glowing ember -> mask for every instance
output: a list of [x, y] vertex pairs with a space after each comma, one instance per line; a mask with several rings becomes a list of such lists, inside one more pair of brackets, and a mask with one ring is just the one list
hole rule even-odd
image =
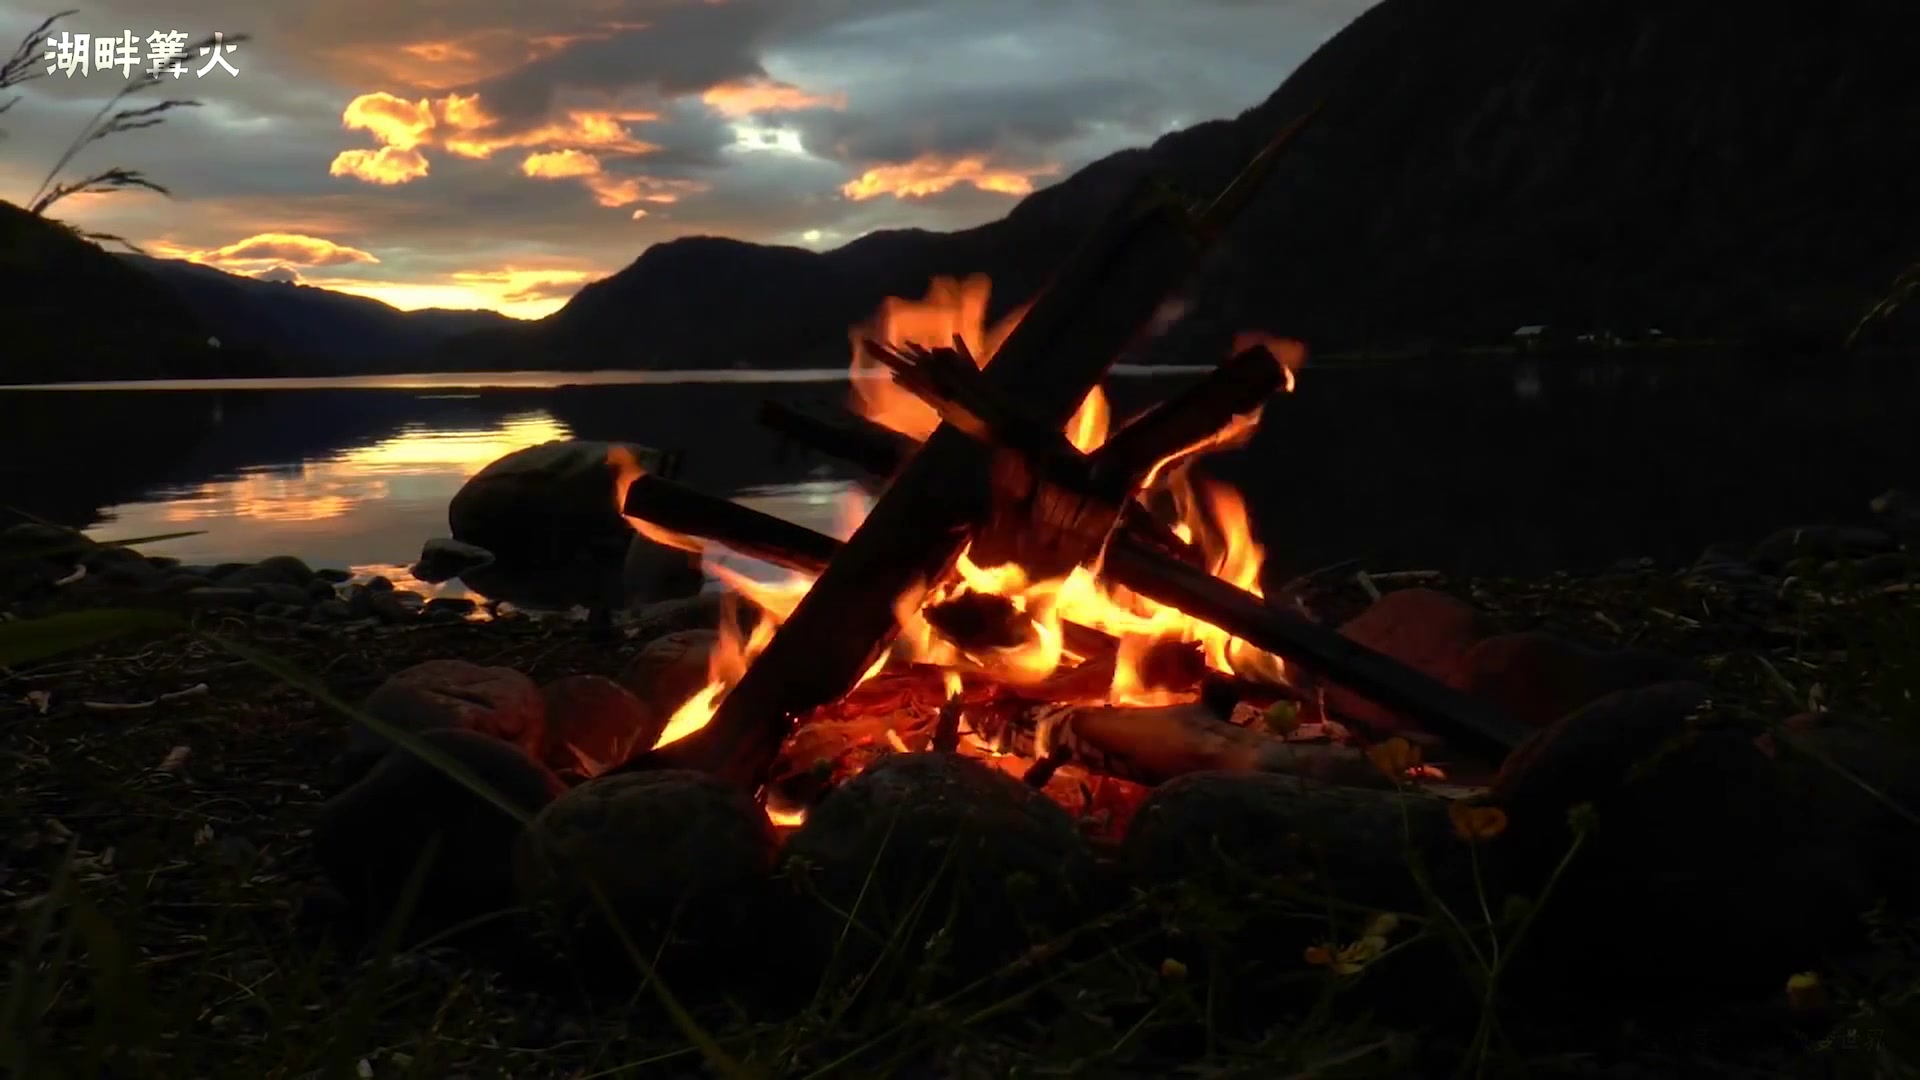
[[[1142, 671], [1143, 660], [1159, 645], [1184, 642], [1196, 646], [1209, 668], [1275, 686], [1286, 682], [1283, 662], [1210, 624], [1101, 580], [1098, 566], [1076, 566], [1066, 577], [1033, 582], [1019, 564], [980, 567], [966, 550], [952, 574], [918, 598], [904, 597], [895, 611], [900, 630], [891, 648], [861, 677], [862, 686], [886, 671], [928, 665], [940, 671], [947, 701], [961, 699], [965, 674], [1003, 686], [1029, 687], [1056, 679], [1083, 660], [1067, 647], [1069, 624], [1104, 632], [1118, 640], [1110, 681], [1084, 689], [1086, 704], [1164, 705], [1193, 700], [1194, 692], [1156, 689]], [[944, 348], [958, 339], [983, 367], [1025, 314], [1021, 308], [988, 327], [989, 280], [976, 275], [962, 280], [936, 279], [921, 300], [887, 299], [870, 320], [851, 329], [854, 409], [867, 418], [919, 441], [935, 431], [940, 419], [930, 406], [892, 381], [863, 342]], [[1259, 410], [1236, 417], [1225, 429], [1156, 463], [1137, 499], [1172, 506], [1171, 530], [1200, 550], [1212, 575], [1257, 595], [1264, 552], [1254, 539], [1246, 506], [1236, 491], [1197, 478], [1190, 466], [1199, 455], [1243, 443], [1258, 426]], [[731, 611], [721, 622], [721, 642], [712, 655], [708, 685], [677, 709], [657, 745], [671, 744], [701, 729], [813, 583], [798, 573], [772, 584], [750, 580], [708, 558], [705, 569], [733, 590], [728, 603], [749, 602], [759, 611], [750, 629], [742, 634]], [[991, 597], [1015, 620], [1014, 643], [964, 647], [935, 630], [926, 612], [971, 595]], [[1074, 447], [1088, 453], [1105, 443], [1112, 421], [1106, 396], [1096, 387], [1064, 429]], [[1234, 351], [1264, 344], [1283, 366], [1289, 391], [1305, 354], [1298, 342], [1245, 333], [1234, 342]], [[969, 733], [960, 746], [1018, 775], [1032, 760], [1004, 753]], [[652, 540], [683, 550], [703, 552], [702, 542], [629, 517], [634, 528]], [[899, 731], [887, 726], [867, 741], [898, 751], [913, 749]], [[616, 461], [620, 503], [640, 467], [630, 459]], [[842, 539], [858, 526], [868, 507], [856, 501], [842, 514]], [[800, 811], [769, 809], [776, 823], [797, 823]], [[1043, 730], [1035, 740], [1042, 755], [1048, 742]]]

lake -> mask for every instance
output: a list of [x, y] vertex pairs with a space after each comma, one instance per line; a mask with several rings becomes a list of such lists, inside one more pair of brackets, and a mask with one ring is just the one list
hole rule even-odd
[[[1648, 556], [1667, 562], [1689, 560], [1709, 542], [1750, 540], [1778, 525], [1861, 518], [1867, 499], [1890, 486], [1913, 483], [1920, 442], [1911, 418], [1914, 364], [1863, 371], [1766, 371], [1726, 356], [1678, 363], [1483, 360], [1306, 369], [1295, 393], [1276, 400], [1251, 447], [1220, 459], [1216, 472], [1246, 492], [1276, 574], [1296, 572], [1354, 557], [1379, 570], [1420, 568], [1525, 573]], [[808, 409], [846, 400], [845, 372], [509, 373], [88, 385], [0, 390], [0, 503], [112, 539], [198, 529], [203, 534], [150, 547], [193, 563], [244, 561], [290, 552], [318, 565], [381, 571], [411, 563], [425, 538], [447, 534], [446, 502], [470, 474], [508, 451], [557, 438], [623, 439], [685, 452], [681, 481], [828, 531], [854, 473], [761, 429], [754, 413], [769, 396]], [[1118, 372], [1107, 387], [1120, 416], [1174, 391], [1193, 374], [1159, 369]]]

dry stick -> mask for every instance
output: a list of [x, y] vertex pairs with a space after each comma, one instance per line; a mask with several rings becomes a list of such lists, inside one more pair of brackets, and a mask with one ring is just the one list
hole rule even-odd
[[[633, 480], [622, 508], [625, 514], [678, 533], [716, 543], [748, 556], [810, 576], [820, 576], [843, 545], [839, 540], [785, 519], [648, 474]], [[1102, 630], [1066, 621], [1062, 628], [1068, 647], [1083, 656], [1099, 655], [1117, 647], [1117, 639]]]
[[[760, 423], [783, 435], [852, 464], [875, 477], [891, 477], [920, 446], [919, 442], [863, 417], [844, 412], [831, 421], [814, 417], [771, 400], [761, 408]], [[1121, 525], [1127, 532], [1195, 566], [1205, 566], [1205, 555], [1137, 501], [1128, 501], [1121, 509]]]
[[[942, 423], [877, 501], [868, 516], [722, 701], [711, 722], [693, 735], [633, 760], [631, 767], [693, 767], [750, 790], [761, 784], [796, 716], [845, 693], [884, 651], [898, 631], [895, 609], [903, 602], [913, 604], [949, 572], [989, 510], [981, 446], [962, 432]], [[1143, 177], [1046, 286], [984, 370], [986, 383], [1030, 411], [1038, 423], [1061, 431], [1119, 354], [1143, 334], [1164, 302], [1199, 264], [1203, 245], [1187, 212]], [[1204, 224], [1213, 233], [1270, 169], [1289, 134], [1283, 133], [1215, 203]]]

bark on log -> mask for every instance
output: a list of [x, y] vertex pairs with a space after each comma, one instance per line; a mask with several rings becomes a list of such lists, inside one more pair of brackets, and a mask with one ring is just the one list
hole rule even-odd
[[[769, 428], [827, 454], [845, 460], [873, 476], [884, 478], [895, 475], [908, 457], [920, 447], [920, 442], [850, 412], [831, 420], [816, 418], [777, 402], [767, 402], [761, 410], [760, 421]], [[1120, 522], [1127, 533], [1196, 566], [1205, 566], [1205, 554], [1173, 532], [1171, 527], [1137, 501], [1128, 500], [1122, 508]], [[702, 535], [688, 528], [690, 535]]]
[[[866, 519], [721, 704], [713, 720], [693, 735], [636, 759], [633, 767], [694, 767], [749, 789], [760, 785], [795, 717], [846, 692], [891, 642], [898, 629], [894, 608], [904, 600], [914, 603], [951, 568], [987, 509], [984, 461], [978, 442], [942, 423], [882, 495]], [[1062, 429], [1120, 352], [1136, 338], [1198, 260], [1185, 212], [1141, 183], [1130, 194], [1121, 213], [1099, 228], [1046, 288], [985, 369], [987, 382], [1031, 410], [1038, 420]]]
[[1194, 772], [1215, 771], [1280, 773], [1351, 786], [1388, 786], [1386, 779], [1356, 747], [1328, 742], [1291, 742], [1270, 734], [1224, 722], [1203, 704], [1192, 703], [1153, 707], [1074, 704], [1038, 704], [1010, 710], [968, 709], [975, 723], [1003, 738], [1005, 748], [1032, 758], [1064, 747], [1070, 761], [1095, 773], [1152, 785]]
[[1500, 761], [1532, 733], [1489, 703], [1471, 697], [1409, 667], [1216, 578], [1123, 537], [1116, 537], [1107, 550], [1102, 569], [1112, 581], [1224, 630], [1264, 651], [1305, 665], [1383, 705], [1403, 712], [1460, 750]]
[[1279, 359], [1263, 346], [1256, 346], [1239, 353], [1176, 396], [1153, 407], [1116, 432], [1089, 456], [1094, 483], [1098, 489], [1132, 493], [1156, 464], [1222, 431], [1234, 418], [1258, 409], [1285, 384], [1285, 371]]
[[647, 473], [635, 479], [627, 490], [623, 513], [675, 532], [721, 544], [744, 555], [809, 575], [818, 575], [840, 548], [839, 540], [784, 519]]

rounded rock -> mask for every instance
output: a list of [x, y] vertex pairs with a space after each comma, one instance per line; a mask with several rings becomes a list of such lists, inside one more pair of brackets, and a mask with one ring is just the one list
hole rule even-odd
[[[391, 676], [366, 699], [361, 709], [376, 718], [412, 733], [449, 729], [470, 731], [513, 744], [532, 760], [543, 760], [546, 734], [546, 710], [540, 688], [527, 676], [511, 668], [482, 666], [454, 658], [422, 662]], [[388, 739], [357, 723], [351, 730], [348, 755], [350, 768], [356, 763], [368, 764], [389, 749]]]
[[656, 714], [666, 718], [710, 682], [710, 660], [719, 646], [720, 636], [717, 630], [685, 630], [658, 637], [636, 654], [619, 676], [618, 681]]
[[[315, 852], [326, 874], [378, 931], [394, 918], [409, 881], [429, 854], [414, 917], [428, 924], [443, 925], [512, 906], [511, 859], [522, 821], [405, 748], [394, 748], [363, 778], [323, 806], [314, 830]], [[512, 745], [468, 731], [436, 730], [419, 735], [431, 748], [450, 757], [522, 814], [530, 817], [557, 797], [565, 787], [551, 772]]]
[[624, 962], [625, 953], [592, 892], [596, 888], [640, 948], [654, 950], [668, 933], [703, 963], [759, 944], [750, 931], [764, 913], [774, 849], [773, 830], [764, 813], [749, 796], [702, 773], [677, 769], [617, 774], [587, 781], [548, 805], [521, 834], [512, 864], [522, 900], [555, 921], [584, 956]]
[[[800, 901], [812, 943], [826, 954], [844, 937], [846, 914], [852, 911], [866, 928], [949, 979], [978, 976], [1080, 922], [1089, 909], [1096, 875], [1092, 852], [1067, 813], [1044, 794], [981, 762], [949, 753], [888, 755], [837, 788], [807, 812], [805, 823], [786, 841], [782, 861], [786, 877]], [[829, 977], [842, 977], [869, 969], [874, 959], [870, 935], [850, 935], [839, 959], [850, 967]]]
[[[1557, 986], [1555, 972], [1580, 971], [1580, 985], [1591, 991], [1649, 996], [1726, 992], [1766, 993], [1778, 987], [1779, 972], [1804, 970], [1848, 934], [1869, 902], [1860, 859], [1829, 808], [1818, 804], [1752, 725], [1715, 711], [1705, 686], [1668, 683], [1607, 695], [1542, 731], [1508, 758], [1493, 786], [1492, 799], [1506, 812], [1507, 828], [1490, 846], [1492, 875], [1506, 892], [1535, 898], [1565, 859], [1567, 863], [1511, 971], [1516, 980]], [[1590, 821], [1572, 857], [1576, 834]]]
[[591, 778], [651, 747], [663, 730], [667, 714], [656, 712], [624, 686], [602, 675], [580, 674], [556, 679], [541, 690], [547, 716], [546, 763], [558, 773]]

